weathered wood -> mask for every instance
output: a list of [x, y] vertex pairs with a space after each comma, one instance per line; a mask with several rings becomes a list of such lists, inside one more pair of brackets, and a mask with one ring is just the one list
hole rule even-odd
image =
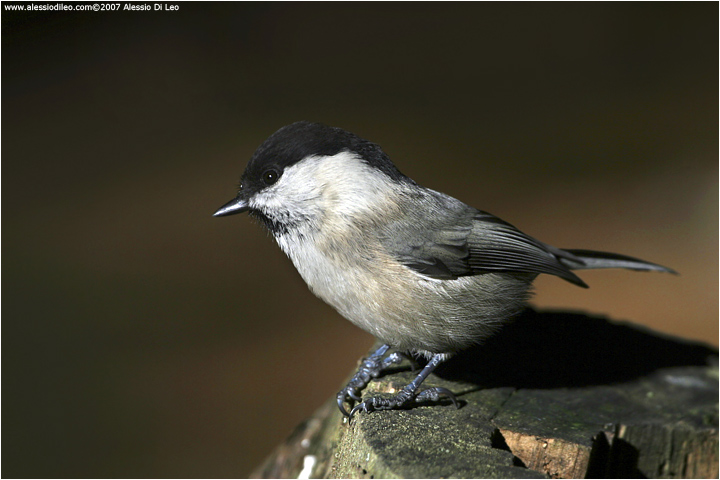
[[[487, 344], [456, 359], [427, 380], [425, 386], [442, 386], [455, 392], [463, 404], [459, 410], [446, 403], [404, 410], [359, 414], [349, 423], [340, 415], [333, 397], [297, 430], [255, 473], [255, 477], [270, 478], [414, 478], [600, 478], [605, 477], [718, 478], [718, 387], [717, 350], [624, 325], [578, 314], [538, 313], [530, 311]], [[370, 384], [363, 395], [395, 393], [414, 377], [407, 367], [401, 367]]]

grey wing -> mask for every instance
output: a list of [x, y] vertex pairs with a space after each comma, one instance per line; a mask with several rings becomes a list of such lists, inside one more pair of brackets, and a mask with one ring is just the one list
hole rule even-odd
[[428, 277], [445, 280], [473, 274], [472, 268], [468, 261], [470, 252], [468, 241], [473, 228], [473, 216], [476, 210], [449, 196], [427, 189], [417, 190], [416, 187], [405, 194], [404, 201], [400, 203], [402, 214], [385, 225], [381, 234], [381, 243], [386, 250], [402, 264]]
[[468, 240], [471, 229], [465, 226], [448, 225], [444, 228], [429, 230], [419, 229], [409, 232], [405, 229], [404, 234], [394, 238], [390, 250], [398, 261], [408, 267], [426, 276], [438, 279], [454, 279], [460, 276], [473, 274], [473, 270], [469, 262], [469, 252]]
[[558, 258], [567, 256], [583, 263], [570, 254], [533, 239], [508, 223], [490, 214], [475, 209], [442, 194], [437, 194], [433, 206], [424, 218], [408, 215], [402, 224], [396, 223], [389, 228], [383, 243], [399, 262], [428, 277], [445, 280], [464, 276], [495, 272], [512, 272], [536, 274], [544, 273], [556, 275], [580, 286], [587, 286], [582, 280], [570, 271]]
[[474, 227], [471, 234], [468, 238], [469, 252], [468, 262], [474, 273], [486, 273], [490, 271], [506, 271], [539, 274], [543, 273], [555, 275], [579, 286], [588, 286], [564, 264], [561, 259], [572, 260], [581, 264], [584, 262], [568, 252], [545, 244], [525, 234], [510, 224], [486, 212], [478, 211], [474, 218]]

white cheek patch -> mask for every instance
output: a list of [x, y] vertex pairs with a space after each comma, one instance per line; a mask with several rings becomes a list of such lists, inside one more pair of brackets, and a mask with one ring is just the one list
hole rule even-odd
[[251, 198], [248, 203], [251, 208], [266, 212], [278, 211], [283, 209], [284, 199], [279, 195], [273, 191], [274, 187], [267, 188], [258, 193]]
[[354, 215], [361, 211], [374, 208], [391, 194], [393, 190], [389, 177], [369, 166], [355, 154], [350, 152], [342, 152], [331, 156], [311, 156], [285, 169], [277, 183], [263, 190], [250, 199], [249, 203], [252, 208], [259, 210], [271, 218], [317, 218], [325, 213], [334, 216]]
[[254, 196], [249, 202], [251, 208], [257, 209], [270, 218], [283, 222], [296, 223], [300, 220], [305, 219], [309, 216], [316, 215], [320, 206], [319, 199], [320, 191], [307, 170], [290, 168], [285, 171], [276, 184], [266, 188]]

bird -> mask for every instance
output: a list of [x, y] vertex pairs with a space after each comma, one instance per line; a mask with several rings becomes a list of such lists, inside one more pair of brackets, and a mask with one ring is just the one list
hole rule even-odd
[[[671, 268], [624, 255], [589, 250], [556, 248], [529, 236], [506, 221], [445, 194], [422, 186], [400, 171], [380, 146], [343, 129], [301, 120], [279, 129], [265, 140], [252, 155], [242, 175], [237, 195], [214, 213], [215, 218], [246, 212], [266, 227], [307, 284], [310, 290], [352, 323], [379, 339], [382, 345], [361, 362], [357, 372], [337, 395], [338, 408], [348, 418], [362, 412], [410, 408], [428, 402], [448, 401], [459, 407], [455, 394], [442, 387], [420, 389], [422, 383], [435, 368], [459, 352], [481, 343], [526, 308], [535, 278], [541, 274], [553, 275], [585, 289], [587, 285], [574, 271], [585, 269], [617, 268], [675, 273]], [[360, 392], [388, 367], [412, 356], [428, 360], [417, 376], [394, 396], [374, 396], [363, 399]]]

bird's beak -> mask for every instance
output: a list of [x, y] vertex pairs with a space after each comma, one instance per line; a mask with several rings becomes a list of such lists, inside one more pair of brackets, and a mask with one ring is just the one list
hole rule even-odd
[[214, 217], [218, 217], [231, 215], [241, 213], [249, 210], [248, 201], [244, 198], [239, 195], [237, 197], [224, 205], [217, 210], [213, 215]]

